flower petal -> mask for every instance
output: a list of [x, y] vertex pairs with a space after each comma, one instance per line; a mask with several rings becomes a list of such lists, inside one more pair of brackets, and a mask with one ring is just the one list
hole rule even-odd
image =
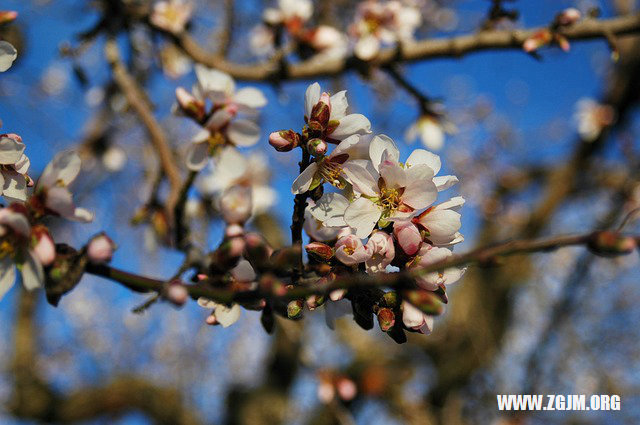
[[203, 169], [207, 165], [209, 158], [209, 145], [205, 142], [200, 142], [198, 143], [191, 143], [188, 148], [186, 156], [186, 163], [188, 168], [192, 171], [198, 171]]
[[318, 102], [320, 98], [321, 90], [320, 84], [316, 82], [310, 85], [309, 85], [305, 93], [305, 117], [310, 118], [311, 114], [313, 108]]
[[55, 156], [53, 160], [47, 165], [39, 181], [39, 186], [52, 187], [61, 182], [63, 186], [68, 186], [76, 178], [81, 168], [81, 161], [79, 156], [73, 151], [63, 151]]
[[[383, 160], [379, 167], [380, 176], [384, 179], [385, 184], [387, 188], [394, 189], [406, 187], [409, 183], [410, 184], [407, 178], [408, 171], [405, 171], [397, 162], [383, 159]], [[383, 157], [387, 155], [383, 155]]]
[[236, 322], [239, 318], [241, 314], [241, 309], [239, 305], [234, 303], [230, 308], [225, 305], [219, 304], [215, 309], [214, 314], [218, 322], [225, 328], [230, 326]]
[[371, 132], [371, 123], [363, 114], [349, 114], [340, 119], [339, 124], [336, 128], [330, 135], [331, 139], [342, 140], [350, 136], [356, 134], [363, 135]]
[[359, 238], [364, 239], [370, 235], [381, 215], [381, 211], [373, 202], [366, 198], [361, 197], [355, 200], [345, 211], [344, 219], [347, 224], [355, 230], [355, 233]]
[[9, 43], [5, 41], [0, 41], [0, 72], [3, 72], [9, 69], [12, 65], [14, 61], [17, 57], [17, 50]]
[[393, 140], [385, 134], [374, 136], [369, 146], [369, 156], [376, 170], [379, 171], [379, 166], [382, 161], [383, 154], [386, 150], [388, 153], [387, 159], [396, 162], [399, 160], [399, 151]]
[[337, 93], [330, 97], [330, 103], [331, 107], [330, 120], [339, 120], [343, 118], [346, 114], [348, 103], [346, 97], [346, 89]]
[[432, 180], [433, 175], [433, 171], [428, 165], [416, 165], [406, 170], [406, 175], [407, 185], [402, 197], [404, 203], [416, 209], [420, 209], [425, 208], [432, 204], [437, 198], [437, 190], [435, 185]]
[[22, 276], [22, 281], [25, 288], [30, 291], [43, 286], [44, 278], [44, 272], [41, 264], [30, 251], [27, 256], [26, 261], [20, 265], [20, 268]]
[[200, 64], [196, 64], [195, 67], [196, 76], [200, 87], [204, 95], [218, 99], [220, 95], [232, 96], [235, 90], [235, 84], [231, 76], [218, 70], [208, 68]]
[[325, 193], [314, 205], [309, 207], [308, 209], [313, 218], [323, 223], [327, 227], [342, 227], [346, 226], [344, 219], [344, 214], [346, 209], [349, 205], [349, 201], [345, 197], [338, 193]]
[[235, 103], [253, 109], [262, 108], [267, 104], [267, 100], [261, 90], [254, 87], [246, 87], [241, 89], [236, 92], [233, 98]]
[[260, 139], [260, 129], [258, 125], [251, 121], [244, 119], [239, 119], [232, 122], [229, 126], [227, 133], [230, 140], [237, 146], [246, 147], [254, 145]]
[[5, 296], [7, 292], [11, 289], [15, 282], [15, 267], [10, 257], [6, 256], [0, 260], [0, 300]]
[[293, 194], [301, 194], [306, 192], [309, 188], [318, 169], [317, 163], [313, 162], [294, 180], [291, 190]]
[[24, 143], [9, 137], [0, 137], [0, 165], [12, 165], [19, 161], [23, 155], [25, 148]]
[[423, 149], [416, 149], [411, 153], [406, 162], [407, 166], [411, 167], [412, 166], [422, 164], [427, 165], [433, 170], [433, 174], [436, 175], [440, 171], [441, 167], [441, 161], [439, 156], [428, 151]]
[[364, 161], [364, 164], [359, 161], [363, 160], [358, 160], [354, 161], [348, 161], [343, 165], [342, 169], [346, 179], [350, 183], [351, 183], [355, 191], [366, 196], [370, 196], [373, 197], [378, 196], [378, 191], [377, 174], [374, 169], [369, 170], [365, 168], [366, 164], [371, 164], [370, 161]]
[[2, 190], [2, 194], [6, 199], [11, 200], [25, 201], [27, 197], [27, 186], [25, 177], [23, 175], [11, 170], [3, 170], [2, 172], [4, 179]]
[[438, 192], [444, 191], [459, 182], [458, 177], [451, 175], [444, 176], [438, 176], [433, 178], [433, 181], [437, 188]]
[[354, 52], [357, 57], [365, 61], [373, 59], [377, 55], [380, 48], [380, 42], [378, 38], [372, 35], [368, 35], [359, 39], [356, 44], [354, 48]]

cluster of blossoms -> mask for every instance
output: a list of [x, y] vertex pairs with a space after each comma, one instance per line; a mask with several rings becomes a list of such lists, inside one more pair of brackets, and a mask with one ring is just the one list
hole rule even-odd
[[[269, 142], [277, 151], [287, 151], [301, 146], [313, 159], [292, 184], [292, 192], [297, 195], [308, 194], [312, 199], [306, 209], [304, 227], [311, 240], [306, 249], [313, 261], [330, 266], [324, 280], [360, 271], [374, 275], [421, 268], [444, 260], [452, 255], [451, 246], [463, 241], [459, 210], [465, 200], [459, 196], [435, 205], [438, 194], [457, 183], [457, 178], [451, 175], [437, 176], [441, 168], [440, 157], [426, 150], [416, 149], [402, 162], [396, 145], [388, 136], [371, 134], [369, 121], [363, 115], [346, 113], [348, 105], [344, 91], [331, 96], [316, 83], [308, 87], [305, 97], [305, 125], [302, 131], [284, 130], [270, 134]], [[396, 315], [401, 314], [405, 329], [427, 333], [432, 329], [432, 315], [425, 314], [434, 296], [446, 300], [446, 285], [453, 283], [463, 275], [465, 269], [449, 268], [439, 272], [417, 274], [415, 291], [386, 296], [375, 309], [382, 328], [387, 332], [394, 326]], [[330, 300], [336, 301], [348, 295], [349, 291], [334, 291]], [[323, 183], [328, 183], [334, 190], [324, 192]], [[329, 152], [329, 145], [336, 146]]]
[[197, 82], [194, 86], [191, 93], [180, 86], [176, 91], [178, 106], [177, 111], [191, 118], [202, 127], [192, 140], [186, 155], [186, 166], [193, 171], [200, 171], [214, 158], [210, 172], [202, 176], [197, 185], [200, 192], [205, 198], [212, 198], [220, 206], [227, 191], [238, 186], [247, 188], [250, 194], [253, 215], [264, 212], [272, 206], [276, 198], [276, 193], [268, 184], [270, 172], [263, 154], [253, 153], [245, 157], [236, 147], [250, 147], [256, 144], [260, 137], [260, 129], [256, 122], [259, 111], [267, 102], [265, 97], [259, 89], [252, 87], [236, 89], [235, 82], [228, 74], [197, 65], [196, 70]]
[[414, 32], [422, 23], [422, 14], [416, 5], [400, 1], [386, 1], [368, 0], [359, 4], [355, 20], [350, 28], [350, 32], [355, 41], [354, 54], [362, 60], [370, 60], [376, 57], [382, 45], [392, 45], [398, 43], [405, 43], [413, 41]]
[[348, 42], [347, 37], [334, 27], [326, 25], [320, 25], [313, 27], [307, 26], [313, 14], [313, 3], [309, 0], [278, 0], [276, 8], [266, 8], [263, 14], [263, 24], [256, 27], [252, 32], [250, 39], [251, 48], [254, 53], [261, 56], [274, 53], [278, 38], [284, 31], [297, 45], [300, 55], [304, 57], [319, 55], [324, 58], [339, 58], [345, 56], [347, 52]]
[[[16, 267], [21, 272], [23, 285], [29, 290], [42, 287], [45, 280], [44, 268], [53, 265], [57, 257], [56, 246], [46, 226], [42, 223], [42, 219], [48, 216], [59, 216], [73, 221], [88, 222], [93, 219], [93, 214], [82, 208], [76, 207], [68, 187], [76, 178], [81, 168], [80, 159], [76, 153], [66, 151], [57, 155], [47, 166], [35, 185], [32, 194], [14, 189], [9, 192], [11, 196], [3, 195], [8, 200], [13, 202], [8, 206], [0, 208], [0, 299], [4, 296], [14, 284]], [[96, 237], [87, 247], [88, 260], [99, 262], [108, 260], [101, 246], [101, 237]], [[9, 139], [17, 143], [13, 145], [13, 154], [24, 156], [24, 145], [17, 146], [18, 135]], [[24, 174], [26, 177], [29, 161], [25, 158]], [[10, 154], [9, 150], [2, 153], [6, 156]], [[11, 173], [17, 173], [12, 168]]]

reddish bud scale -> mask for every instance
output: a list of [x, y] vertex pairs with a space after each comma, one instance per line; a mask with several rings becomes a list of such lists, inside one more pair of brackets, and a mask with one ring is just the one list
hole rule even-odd
[[289, 319], [298, 319], [302, 317], [302, 314], [304, 305], [304, 301], [299, 299], [298, 300], [294, 300], [289, 302], [287, 306], [287, 314]]
[[319, 260], [323, 261], [327, 261], [331, 259], [334, 255], [333, 248], [328, 245], [321, 242], [311, 242], [305, 246], [306, 252], [311, 256]]
[[381, 330], [385, 332], [389, 331], [394, 326], [395, 322], [395, 315], [391, 309], [385, 307], [378, 310], [377, 315], [378, 320]]

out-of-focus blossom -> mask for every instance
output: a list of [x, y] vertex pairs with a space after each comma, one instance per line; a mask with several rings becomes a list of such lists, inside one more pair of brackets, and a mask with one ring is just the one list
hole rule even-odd
[[313, 13], [313, 3], [309, 0], [278, 0], [278, 8], [266, 8], [263, 14], [263, 20], [270, 25], [276, 25], [280, 24], [284, 25], [291, 34], [297, 34], [303, 27], [304, 23], [310, 19]]
[[409, 42], [413, 40], [414, 32], [422, 24], [422, 17], [419, 9], [412, 5], [406, 5], [399, 1], [390, 1], [382, 2], [375, 0], [368, 0], [359, 4], [355, 22], [351, 25], [350, 32], [356, 40], [354, 52], [357, 57], [363, 60], [370, 60], [376, 57], [382, 45], [400, 42]]
[[33, 234], [29, 221], [26, 208], [20, 204], [13, 204], [9, 207], [0, 209], [0, 300], [9, 291], [15, 282], [15, 268], [19, 268], [24, 286], [28, 291], [43, 286], [44, 274], [41, 259], [48, 262], [51, 258], [51, 247], [53, 243], [45, 229]]
[[244, 186], [232, 186], [225, 190], [220, 197], [220, 208], [224, 221], [228, 224], [241, 224], [248, 220], [251, 216], [252, 208], [252, 191], [250, 187]]
[[193, 64], [190, 58], [187, 56], [173, 44], [168, 44], [161, 49], [160, 56], [163, 72], [170, 78], [175, 79], [179, 78], [187, 74], [191, 71]]
[[14, 46], [7, 42], [0, 39], [0, 72], [5, 72], [10, 68], [17, 57], [17, 51]]
[[43, 215], [51, 213], [59, 215], [70, 220], [85, 222], [89, 222], [93, 220], [93, 214], [86, 209], [76, 207], [72, 200], [73, 196], [68, 187], [75, 179], [80, 171], [81, 167], [81, 161], [79, 156], [75, 152], [69, 151], [65, 151], [56, 155], [52, 161], [48, 164], [40, 178], [36, 184], [34, 195], [30, 200], [32, 208], [39, 214]]
[[402, 301], [402, 314], [403, 324], [408, 328], [426, 335], [430, 334], [433, 330], [434, 320], [433, 316], [427, 315], [406, 301]]
[[213, 108], [207, 120], [203, 125], [204, 129], [194, 137], [187, 153], [187, 164], [190, 169], [196, 171], [201, 170], [207, 163], [209, 156], [213, 155], [217, 149], [227, 144], [245, 147], [254, 145], [260, 138], [260, 128], [255, 122], [249, 119], [236, 117], [240, 113], [250, 116], [256, 115], [259, 108], [263, 107], [267, 102], [261, 91], [251, 86], [236, 90], [235, 83], [231, 76], [218, 70], [210, 69], [200, 65], [195, 66], [198, 83], [194, 90], [193, 96], [195, 100], [190, 101], [184, 91], [177, 92], [179, 104], [184, 108], [189, 108], [189, 105], [204, 105], [204, 100], [209, 99], [213, 104]]
[[0, 11], [0, 24], [2, 24], [10, 22], [16, 19], [18, 15], [19, 14], [15, 11]]
[[575, 23], [581, 19], [582, 15], [578, 9], [574, 8], [568, 8], [560, 12], [556, 17], [555, 22], [559, 25], [566, 26], [571, 25]]
[[197, 183], [200, 192], [206, 196], [217, 198], [228, 188], [235, 186], [243, 186], [251, 189], [252, 213], [254, 215], [267, 211], [276, 201], [277, 195], [274, 189], [269, 185], [270, 171], [266, 158], [263, 154], [256, 153], [245, 156], [232, 146], [226, 146], [216, 158], [212, 172], [206, 174]]
[[443, 148], [445, 137], [445, 133], [451, 133], [455, 132], [455, 127], [447, 122], [442, 122], [438, 119], [432, 116], [426, 115], [422, 115], [419, 119], [408, 128], [405, 133], [405, 139], [409, 142], [419, 139], [426, 148], [437, 151]]
[[300, 36], [301, 40], [312, 48], [316, 53], [315, 60], [329, 60], [342, 58], [347, 55], [349, 46], [347, 35], [335, 28], [327, 25], [322, 25], [305, 31]]
[[538, 31], [533, 34], [525, 40], [522, 47], [525, 52], [530, 53], [535, 51], [544, 46], [549, 44], [553, 39], [552, 33], [547, 29], [542, 30]]
[[21, 138], [15, 134], [2, 134], [0, 137], [0, 194], [6, 199], [10, 201], [25, 201], [27, 197], [27, 186], [32, 183], [27, 173], [30, 165], [30, 161], [24, 153], [26, 147]]
[[121, 148], [117, 146], [111, 145], [106, 150], [102, 155], [102, 163], [105, 169], [110, 172], [117, 172], [123, 169], [127, 161], [127, 156], [125, 151]]
[[249, 45], [252, 53], [257, 56], [262, 57], [266, 57], [272, 55], [275, 51], [275, 34], [273, 29], [264, 25], [258, 25], [252, 29], [249, 35]]
[[574, 115], [574, 119], [576, 123], [579, 135], [587, 142], [592, 142], [598, 138], [604, 128], [613, 124], [616, 118], [614, 109], [609, 105], [600, 104], [592, 99], [584, 98], [578, 101], [576, 105], [576, 111]]
[[167, 1], [160, 1], [155, 3], [150, 17], [150, 21], [154, 26], [175, 34], [179, 34], [183, 31], [191, 16], [194, 7], [190, 1], [180, 0], [169, 0]]

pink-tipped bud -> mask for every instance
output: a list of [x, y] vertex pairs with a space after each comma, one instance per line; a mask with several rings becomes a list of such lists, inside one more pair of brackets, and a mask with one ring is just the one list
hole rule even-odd
[[95, 264], [104, 263], [111, 261], [114, 252], [116, 248], [116, 245], [106, 234], [102, 233], [92, 238], [87, 247], [87, 254], [90, 261]]
[[10, 22], [16, 19], [18, 15], [19, 14], [15, 11], [0, 11], [0, 24]]
[[321, 242], [311, 242], [305, 246], [306, 252], [311, 256], [321, 261], [326, 261], [332, 258], [334, 253], [333, 248], [328, 245]]
[[323, 140], [318, 138], [314, 138], [309, 140], [307, 145], [307, 149], [310, 154], [314, 156], [321, 156], [325, 155], [328, 149], [328, 144]]
[[380, 308], [378, 311], [377, 316], [380, 327], [383, 332], [387, 332], [394, 326], [395, 322], [395, 315], [391, 309], [387, 308]]
[[563, 11], [557, 15], [556, 20], [557, 24], [565, 26], [570, 25], [580, 20], [582, 15], [578, 9], [574, 8], [568, 8]]
[[315, 122], [324, 127], [328, 124], [330, 117], [331, 110], [330, 99], [329, 95], [326, 93], [322, 93], [319, 102], [314, 105], [312, 109], [311, 114], [309, 121]]
[[314, 310], [318, 307], [324, 304], [325, 300], [324, 296], [320, 295], [310, 295], [306, 300], [307, 307], [308, 307], [310, 311]]
[[409, 221], [399, 221], [394, 224], [393, 231], [395, 237], [404, 252], [408, 255], [413, 255], [417, 253], [422, 244], [422, 237], [419, 230], [416, 225]]
[[274, 147], [277, 151], [281, 152], [285, 152], [290, 151], [299, 145], [300, 137], [297, 133], [292, 130], [285, 130], [281, 131], [270, 133], [269, 140], [269, 144]]
[[36, 241], [33, 251], [36, 257], [43, 266], [47, 266], [53, 263], [56, 257], [56, 251], [54, 242], [46, 227], [41, 225], [37, 225], [32, 228], [32, 236]]
[[177, 101], [180, 107], [184, 113], [193, 118], [199, 121], [203, 119], [205, 115], [205, 103], [199, 100], [184, 88], [178, 87], [175, 92]]
[[185, 286], [178, 282], [172, 282], [167, 289], [166, 294], [166, 299], [172, 303], [177, 306], [182, 306], [187, 302], [189, 295], [187, 290]]

